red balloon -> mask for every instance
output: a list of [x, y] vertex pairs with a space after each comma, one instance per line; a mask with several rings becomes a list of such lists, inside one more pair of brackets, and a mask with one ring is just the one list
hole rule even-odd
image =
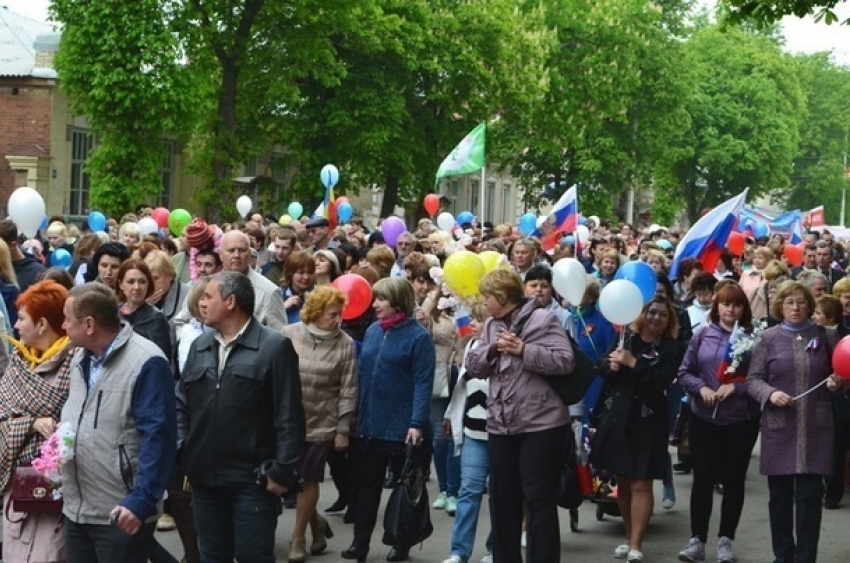
[[331, 285], [347, 295], [348, 300], [342, 312], [342, 320], [352, 320], [357, 318], [364, 314], [372, 304], [372, 293], [370, 285], [366, 279], [356, 274], [345, 274], [336, 279]]
[[344, 196], [340, 196], [335, 198], [335, 201], [337, 205], [342, 205], [340, 204], [350, 201]]
[[434, 194], [427, 194], [424, 199], [424, 207], [428, 213], [432, 216], [436, 215], [439, 210], [440, 204], [440, 200], [438, 195]]
[[789, 263], [793, 266], [798, 266], [802, 265], [803, 261], [803, 251], [797, 246], [789, 244], [785, 244], [783, 248], [783, 253]]
[[168, 228], [168, 225], [170, 213], [168, 209], [160, 207], [153, 210], [152, 217], [156, 222], [159, 227], [163, 229]]
[[730, 252], [734, 255], [739, 256], [743, 255], [745, 246], [745, 240], [742, 234], [737, 232], [731, 232], [729, 238], [727, 242], [727, 246]]
[[850, 338], [846, 337], [838, 342], [833, 352], [832, 363], [833, 372], [843, 379], [850, 379]]
[[802, 251], [800, 252], [805, 251], [805, 247], [806, 247], [808, 243], [805, 241], [801, 241], [796, 245], [794, 245]]

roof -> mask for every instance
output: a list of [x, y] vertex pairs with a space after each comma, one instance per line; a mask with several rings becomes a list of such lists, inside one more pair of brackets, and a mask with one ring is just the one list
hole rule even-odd
[[0, 6], [0, 77], [25, 77], [34, 76], [42, 78], [55, 78], [55, 73], [50, 69], [36, 68], [36, 40], [41, 39], [40, 43], [58, 44], [58, 40], [54, 42], [45, 36], [56, 35], [54, 24], [37, 21], [13, 12], [4, 6]]

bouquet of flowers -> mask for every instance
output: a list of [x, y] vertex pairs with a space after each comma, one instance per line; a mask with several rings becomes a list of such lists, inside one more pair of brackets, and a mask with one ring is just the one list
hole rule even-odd
[[71, 423], [63, 422], [58, 427], [56, 431], [42, 444], [40, 457], [33, 460], [32, 465], [39, 474], [43, 475], [54, 485], [53, 496], [55, 500], [62, 499], [62, 490], [61, 486], [63, 477], [62, 468], [74, 458], [75, 431]]
[[736, 324], [733, 330], [724, 358], [719, 367], [717, 375], [721, 384], [725, 384], [746, 381], [747, 368], [751, 359], [753, 350], [767, 326], [765, 322], [756, 322], [751, 332], [747, 332]]

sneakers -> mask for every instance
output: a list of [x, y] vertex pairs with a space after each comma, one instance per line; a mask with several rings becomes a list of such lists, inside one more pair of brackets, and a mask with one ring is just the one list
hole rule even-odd
[[491, 553], [489, 553], [483, 557], [480, 561], [480, 563], [493, 563], [493, 557]]
[[466, 562], [461, 556], [454, 554], [452, 554], [449, 558], [443, 561], [443, 563], [466, 563]]
[[638, 550], [634, 549], [630, 549], [626, 559], [627, 563], [645, 563], [645, 558], [642, 552]]
[[678, 555], [678, 560], [687, 563], [699, 563], [705, 561], [705, 544], [700, 541], [698, 537], [692, 537], [689, 541], [687, 546]]
[[432, 504], [432, 508], [438, 510], [443, 510], [446, 508], [448, 497], [446, 492], [441, 492]]
[[663, 485], [662, 502], [662, 506], [665, 510], [669, 510], [673, 508], [676, 503], [676, 499], [675, 490], [671, 483], [671, 485]]
[[623, 544], [614, 549], [614, 557], [617, 559], [626, 559], [629, 553], [630, 549], [627, 544]]
[[157, 522], [156, 526], [156, 530], [161, 532], [170, 531], [176, 529], [176, 523], [173, 517], [169, 515], [164, 513]]
[[727, 537], [724, 536], [719, 538], [717, 545], [717, 563], [735, 563], [736, 560], [732, 550], [732, 541]]
[[455, 516], [457, 509], [457, 505], [458, 501], [456, 497], [452, 496], [448, 496], [446, 501], [445, 508], [446, 511], [449, 516]]

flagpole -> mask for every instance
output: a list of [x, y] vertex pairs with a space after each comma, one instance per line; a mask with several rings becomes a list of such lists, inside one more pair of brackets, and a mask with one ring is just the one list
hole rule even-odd
[[486, 169], [486, 163], [482, 166], [481, 173], [480, 198], [480, 216], [478, 222], [482, 229], [485, 221], [485, 191]]

